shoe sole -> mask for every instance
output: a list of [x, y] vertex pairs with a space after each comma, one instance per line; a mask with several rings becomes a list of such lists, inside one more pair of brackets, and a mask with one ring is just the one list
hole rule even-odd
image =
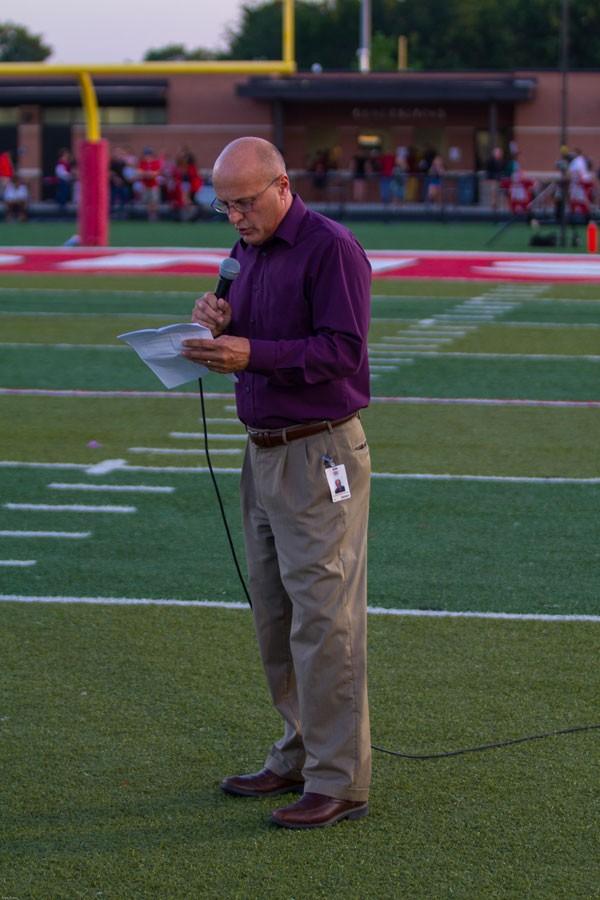
[[222, 784], [220, 786], [222, 791], [233, 796], [255, 798], [268, 797], [277, 796], [290, 793], [303, 793], [305, 784], [301, 783], [297, 786], [284, 787], [268, 791], [247, 791]]
[[369, 813], [369, 808], [367, 803], [364, 806], [342, 813], [323, 823], [307, 824], [300, 823], [282, 822], [271, 816], [270, 821], [277, 826], [292, 829], [305, 829], [303, 830], [332, 826], [345, 819], [352, 820], [357, 820], [367, 817]]

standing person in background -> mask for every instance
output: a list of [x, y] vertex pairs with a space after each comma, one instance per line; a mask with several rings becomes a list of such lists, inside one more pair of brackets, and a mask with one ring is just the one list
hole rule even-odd
[[370, 162], [368, 157], [362, 149], [361, 149], [353, 156], [351, 169], [352, 175], [353, 197], [354, 202], [364, 202], [366, 195], [366, 184], [368, 172], [370, 169]]
[[393, 198], [396, 203], [402, 203], [405, 198], [405, 190], [407, 166], [407, 148], [403, 146], [398, 146], [396, 150], [394, 163], [392, 189]]
[[55, 167], [56, 187], [55, 199], [61, 213], [65, 212], [67, 204], [71, 200], [72, 192], [72, 184], [74, 177], [74, 160], [72, 154], [67, 148], [63, 148], [59, 153], [58, 159]]
[[445, 170], [443, 159], [441, 155], [436, 154], [433, 158], [429, 167], [426, 180], [426, 203], [436, 205], [442, 203], [442, 183]]
[[[226, 215], [241, 237], [232, 252], [242, 270], [231, 288], [229, 302], [209, 293], [197, 300], [192, 319], [212, 330], [215, 340], [187, 339], [185, 355], [219, 373], [237, 372], [236, 407], [249, 435], [241, 479], [242, 509], [254, 621], [264, 669], [274, 705], [283, 719], [284, 733], [268, 753], [264, 768], [257, 773], [225, 777], [221, 789], [239, 797], [262, 797], [304, 791], [299, 802], [273, 811], [272, 822], [288, 828], [314, 828], [366, 816], [370, 776], [370, 743], [366, 675], [366, 548], [370, 478], [369, 451], [358, 412], [370, 402], [367, 346], [370, 306], [370, 268], [365, 252], [347, 229], [306, 207], [298, 194], [293, 196], [282, 156], [270, 142], [249, 136], [226, 145], [213, 169], [214, 208]], [[337, 477], [349, 491], [335, 495]]]
[[15, 174], [11, 156], [8, 151], [0, 152], [0, 199], [2, 199], [4, 193], [4, 189]]
[[380, 193], [381, 202], [385, 205], [390, 205], [393, 195], [393, 185], [395, 162], [395, 154], [389, 151], [384, 151], [380, 156], [378, 162], [378, 169]]
[[491, 154], [486, 163], [486, 178], [489, 190], [491, 208], [495, 213], [498, 209], [500, 200], [500, 182], [507, 174], [507, 169], [503, 149], [497, 145], [493, 149]]
[[172, 207], [177, 218], [181, 221], [190, 218], [190, 209], [194, 204], [199, 202], [199, 194], [203, 185], [203, 180], [197, 167], [195, 157], [188, 149], [184, 148], [177, 155], [173, 172], [174, 189], [172, 193]]
[[125, 210], [129, 197], [129, 187], [124, 174], [126, 163], [125, 153], [121, 147], [115, 147], [110, 157], [109, 166], [110, 208], [112, 214], [122, 218], [125, 214]]
[[151, 148], [147, 147], [143, 150], [142, 158], [139, 163], [139, 175], [142, 185], [142, 201], [146, 207], [149, 222], [158, 220], [158, 211], [160, 199], [160, 186], [159, 179], [161, 172], [161, 163], [159, 159]]

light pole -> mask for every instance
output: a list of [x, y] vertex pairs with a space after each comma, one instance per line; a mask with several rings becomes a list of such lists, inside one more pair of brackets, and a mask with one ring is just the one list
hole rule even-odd
[[361, 0], [360, 31], [360, 45], [358, 50], [359, 64], [359, 71], [363, 73], [368, 73], [370, 69], [371, 37], [371, 0]]
[[561, 82], [561, 145], [565, 147], [568, 143], [568, 80], [569, 58], [569, 0], [561, 0], [562, 4], [561, 15], [560, 38], [560, 60]]
[[569, 59], [569, 0], [561, 0], [560, 51], [561, 95], [561, 109], [560, 132], [561, 151], [559, 156], [561, 200], [560, 213], [560, 246], [565, 247], [567, 243], [566, 230], [566, 223], [569, 182], [567, 157], [563, 156], [562, 148], [568, 146], [568, 81]]

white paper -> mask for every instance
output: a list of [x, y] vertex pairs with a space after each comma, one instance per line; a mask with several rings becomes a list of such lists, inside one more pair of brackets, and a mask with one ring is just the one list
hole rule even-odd
[[[173, 388], [202, 377], [209, 371], [206, 367], [181, 355], [183, 348], [183, 340], [191, 338], [213, 340], [212, 333], [205, 327], [195, 323], [179, 323], [156, 329], [143, 329], [118, 335], [118, 339], [122, 340], [131, 346], [143, 361], [157, 376], [166, 388]], [[233, 376], [226, 376], [232, 380], [236, 380]]]

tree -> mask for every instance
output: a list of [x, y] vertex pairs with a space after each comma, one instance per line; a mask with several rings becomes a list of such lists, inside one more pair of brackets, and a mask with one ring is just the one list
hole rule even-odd
[[[558, 68], [560, 23], [562, 0], [429, 0], [425, 3], [412, 0], [372, 0], [372, 67], [373, 71], [395, 69], [398, 35], [407, 36], [409, 69], [420, 70]], [[314, 62], [326, 69], [356, 69], [359, 38], [360, 0], [296, 0], [296, 58], [300, 70], [308, 70]], [[248, 59], [275, 59], [281, 56], [281, 3], [277, 0], [256, 0], [243, 5], [240, 26], [229, 31], [227, 58]], [[595, 0], [570, 0], [570, 68], [596, 68], [600, 59], [600, 4]]]
[[211, 50], [200, 47], [193, 49], [187, 49], [184, 44], [170, 44], [157, 48], [152, 48], [147, 51], [144, 56], [144, 61], [177, 61], [206, 60], [217, 59], [221, 54]]
[[[296, 17], [296, 58], [300, 69], [308, 70], [314, 63], [318, 63], [325, 69], [345, 69], [357, 67], [357, 58], [360, 0], [315, 0], [297, 0], [295, 5]], [[239, 59], [279, 59], [281, 55], [281, 3], [271, 0], [253, 5], [247, 4], [242, 7], [241, 22], [237, 29], [230, 29], [227, 35], [229, 46], [228, 58]]]
[[35, 62], [44, 61], [52, 52], [52, 47], [44, 43], [42, 35], [34, 35], [23, 26], [8, 21], [0, 24], [0, 62]]

